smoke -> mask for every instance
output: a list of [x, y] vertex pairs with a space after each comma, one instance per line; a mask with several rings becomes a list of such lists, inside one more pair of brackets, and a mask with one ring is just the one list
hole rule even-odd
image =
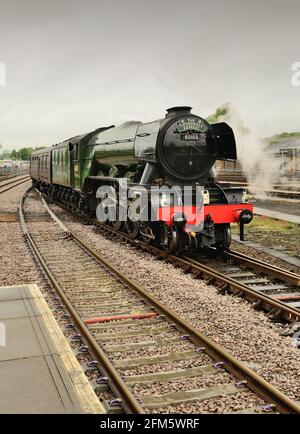
[[235, 135], [237, 147], [237, 157], [248, 182], [248, 190], [258, 198], [263, 199], [267, 197], [267, 191], [274, 188], [275, 183], [280, 182], [281, 168], [281, 161], [275, 157], [273, 153], [265, 151], [269, 142], [259, 137], [246, 126], [238, 110], [231, 103], [227, 103], [217, 110], [215, 114], [209, 118], [209, 121], [221, 122], [225, 122], [229, 124], [233, 130]]

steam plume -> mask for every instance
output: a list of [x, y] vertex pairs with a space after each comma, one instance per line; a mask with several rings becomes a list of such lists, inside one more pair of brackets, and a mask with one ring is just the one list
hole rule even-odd
[[266, 140], [259, 137], [248, 128], [246, 127], [240, 114], [236, 108], [230, 102], [217, 109], [215, 114], [206, 119], [210, 122], [227, 122], [232, 128], [235, 135], [237, 146], [237, 155], [243, 171], [247, 178], [249, 191], [253, 193], [258, 197], [263, 198], [267, 196], [267, 191], [273, 188], [275, 182], [280, 182], [281, 170], [281, 161], [275, 157], [273, 153], [266, 152], [266, 148], [268, 144]]

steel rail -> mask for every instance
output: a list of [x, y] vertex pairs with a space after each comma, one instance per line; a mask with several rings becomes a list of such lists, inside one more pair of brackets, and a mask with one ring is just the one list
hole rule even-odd
[[278, 278], [288, 283], [292, 284], [296, 286], [300, 286], [300, 275], [292, 272], [287, 271], [277, 266], [269, 264], [265, 262], [236, 251], [230, 249], [223, 252], [226, 258], [234, 260], [246, 265], [251, 269], [271, 275], [276, 278]]
[[275, 299], [268, 295], [257, 291], [246, 285], [217, 271], [212, 269], [197, 261], [188, 257], [182, 256], [180, 259], [185, 263], [186, 267], [190, 266], [196, 270], [198, 269], [200, 274], [199, 277], [202, 275], [208, 278], [211, 278], [210, 283], [217, 282], [221, 284], [220, 290], [224, 291], [227, 290], [233, 290], [234, 293], [245, 297], [247, 300], [260, 302], [262, 306], [271, 307], [271, 313], [280, 315], [289, 322], [300, 321], [300, 310], [289, 306], [285, 303]]
[[[163, 259], [166, 261], [183, 268], [186, 273], [191, 272], [195, 277], [208, 279], [208, 283], [218, 283], [221, 291], [230, 290], [234, 293], [244, 297], [251, 302], [255, 302], [257, 307], [264, 307], [268, 308], [272, 314], [280, 314], [283, 318], [289, 322], [295, 322], [300, 320], [300, 310], [289, 306], [285, 303], [257, 291], [248, 286], [241, 283], [211, 268], [192, 258], [181, 255], [182, 256], [169, 255], [162, 250], [154, 246], [148, 244], [140, 240], [133, 240], [124, 233], [115, 230], [107, 225], [99, 223], [97, 220], [93, 219], [91, 221], [98, 226], [117, 236], [121, 237], [125, 241], [133, 245], [138, 249], [145, 251]], [[299, 276], [293, 273], [286, 272], [278, 267], [267, 265], [265, 267], [262, 261], [256, 260], [255, 265], [268, 274], [278, 278], [285, 279], [291, 283], [298, 285], [299, 280]]]
[[[20, 180], [14, 180], [10, 182], [5, 184], [4, 186], [0, 185], [0, 194], [2, 194], [30, 180], [30, 178], [29, 177], [25, 177]], [[7, 187], [5, 186], [10, 185]], [[4, 187], [4, 189], [1, 188]]]
[[[207, 278], [209, 283], [219, 283], [221, 291], [230, 290], [234, 293], [244, 297], [251, 302], [257, 302], [256, 307], [265, 307], [270, 309], [271, 313], [280, 314], [283, 318], [289, 322], [295, 322], [300, 320], [300, 310], [289, 306], [285, 303], [275, 299], [268, 295], [260, 293], [249, 286], [243, 284], [205, 265], [198, 261], [183, 255], [179, 256], [169, 255], [162, 250], [154, 246], [148, 244], [140, 240], [132, 240], [124, 233], [119, 232], [108, 226], [93, 220], [94, 223], [103, 228], [109, 232], [119, 236], [136, 247], [163, 259], [184, 269], [185, 273], [192, 272], [196, 278]], [[253, 260], [253, 267], [255, 266], [265, 273], [281, 279], [292, 284], [299, 285], [299, 281], [300, 277], [296, 274], [287, 272], [275, 266], [270, 265], [258, 260]]]
[[27, 172], [23, 172], [21, 173], [14, 174], [8, 175], [0, 175], [0, 183], [6, 180], [8, 180], [21, 176], [29, 176], [29, 173]]
[[39, 251], [35, 242], [28, 231], [23, 210], [25, 200], [32, 187], [31, 187], [25, 191], [20, 200], [19, 211], [20, 221], [21, 227], [25, 237], [35, 254], [35, 255], [55, 290], [64, 304], [72, 318], [76, 326], [81, 333], [85, 341], [90, 348], [101, 369], [112, 382], [110, 386], [122, 400], [122, 403], [124, 410], [130, 413], [140, 414], [144, 413], [142, 408], [131, 393], [129, 389], [105, 354], [105, 353], [98, 344], [70, 302], [63, 289], [59, 284], [46, 263], [42, 255]]
[[[224, 291], [228, 290], [235, 294], [242, 296], [249, 301], [255, 303], [256, 308], [264, 308], [268, 309], [270, 313], [280, 316], [289, 322], [296, 322], [300, 320], [300, 310], [289, 306], [280, 300], [276, 300], [270, 296], [259, 292], [209, 267], [189, 257], [182, 256], [169, 255], [161, 249], [137, 239], [131, 239], [128, 235], [123, 232], [118, 231], [107, 225], [99, 222], [98, 220], [84, 216], [86, 220], [129, 243], [139, 249], [147, 252], [166, 261], [183, 268], [186, 273], [191, 272], [198, 278], [204, 278], [208, 280], [207, 284], [214, 283], [219, 284], [219, 290]], [[266, 264], [267, 270], [263, 261], [254, 260], [256, 267], [270, 275], [272, 270], [272, 276], [282, 279], [289, 278], [289, 282], [296, 284], [299, 280], [299, 276], [293, 273], [286, 272], [278, 267], [272, 265]], [[57, 205], [65, 209], [64, 203], [57, 202]]]
[[[188, 335], [190, 340], [205, 351], [210, 357], [218, 362], [225, 363], [222, 367], [239, 379], [247, 381], [247, 387], [252, 391], [265, 400], [275, 405], [276, 410], [282, 413], [295, 413], [300, 414], [300, 406], [242, 363], [220, 346], [204, 335], [201, 332], [178, 315], [175, 311], [164, 305], [138, 284], [126, 276], [111, 263], [102, 257], [71, 231], [65, 227], [65, 232], [86, 252], [127, 286], [136, 291], [148, 305], [152, 306], [159, 313], [169, 321], [175, 324], [179, 330]], [[85, 335], [87, 335], [87, 341], [100, 348], [93, 338], [90, 340], [89, 333], [76, 313], [61, 289], [58, 294], [62, 293], [62, 300], [68, 307], [81, 326], [81, 331], [85, 331]], [[125, 384], [126, 390], [122, 390], [123, 394], [126, 398], [128, 390]], [[119, 377], [117, 373], [113, 380], [119, 382]], [[55, 215], [55, 220], [60, 223], [61, 228], [63, 224]], [[50, 216], [54, 214], [45, 203], [50, 212]], [[106, 356], [103, 354], [105, 361]], [[31, 239], [30, 234], [27, 233]]]
[[174, 264], [184, 269], [184, 272], [189, 273], [193, 273], [196, 278], [203, 278], [207, 279], [209, 284], [217, 283], [220, 285], [219, 290], [223, 291], [230, 290], [234, 293], [244, 297], [251, 302], [257, 302], [256, 307], [267, 307], [271, 308], [271, 313], [280, 314], [286, 320], [290, 322], [300, 321], [300, 310], [289, 306], [285, 303], [275, 299], [268, 295], [259, 292], [246, 285], [231, 278], [189, 257], [183, 256], [168, 255], [163, 251], [153, 246], [150, 246], [140, 241], [136, 247], [142, 249], [162, 258], [166, 261]]
[[241, 380], [246, 380], [248, 388], [264, 399], [273, 403], [280, 412], [291, 412], [300, 413], [300, 406], [291, 400], [257, 374], [235, 358], [221, 347], [205, 336], [198, 330], [190, 324], [184, 319], [178, 316], [176, 312], [165, 306], [157, 299], [151, 295], [139, 285], [128, 278], [109, 262], [101, 257], [71, 231], [70, 235], [82, 248], [90, 253], [94, 258], [100, 262], [121, 280], [126, 284], [137, 291], [147, 303], [152, 305], [160, 314], [165, 316], [176, 324], [181, 331], [188, 334], [191, 341], [200, 346], [204, 346], [208, 355], [218, 362], [225, 362], [223, 368]]
[[[29, 178], [29, 174], [19, 174], [21, 175], [16, 175], [12, 177], [3, 179], [2, 181], [1, 176], [0, 177], [0, 187], [5, 187], [5, 186], [10, 184], [21, 180], [27, 178]], [[14, 179], [17, 178], [19, 179]], [[4, 182], [7, 181], [9, 182]]]

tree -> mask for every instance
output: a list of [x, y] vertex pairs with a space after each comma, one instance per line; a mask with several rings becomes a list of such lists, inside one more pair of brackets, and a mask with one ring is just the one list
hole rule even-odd
[[31, 157], [32, 152], [42, 149], [46, 148], [42, 146], [43, 147], [34, 147], [36, 148], [30, 147], [25, 147], [21, 148], [18, 150], [13, 149], [10, 154], [9, 157], [12, 159], [17, 160], [15, 159], [26, 160], [30, 160], [30, 155]]
[[230, 107], [229, 103], [225, 103], [223, 106], [219, 107], [216, 109], [215, 113], [214, 113], [206, 118], [206, 120], [210, 123], [216, 123], [218, 122], [220, 118], [222, 118], [227, 115], [230, 111]]
[[32, 153], [34, 149], [31, 147], [27, 147], [29, 148], [23, 147], [25, 148], [21, 148], [18, 152], [19, 156], [19, 159], [24, 160], [29, 160]]
[[215, 113], [207, 117], [206, 120], [211, 124], [222, 122], [227, 122], [229, 125], [234, 126], [236, 131], [238, 129], [241, 134], [245, 135], [250, 133], [249, 129], [244, 123], [241, 116], [235, 106], [228, 102], [227, 102], [216, 109]]
[[14, 149], [13, 149], [10, 154], [10, 158], [14, 160], [18, 159], [19, 158], [18, 156], [18, 152]]
[[10, 156], [11, 152], [9, 150], [5, 150], [5, 148], [2, 152], [2, 159], [7, 159], [11, 158]]

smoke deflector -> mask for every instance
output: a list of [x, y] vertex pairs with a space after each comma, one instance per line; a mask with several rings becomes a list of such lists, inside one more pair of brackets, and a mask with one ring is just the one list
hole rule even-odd
[[216, 159], [223, 160], [236, 160], [237, 158], [236, 147], [236, 143], [233, 131], [229, 125], [225, 123], [210, 124], [210, 129], [212, 136], [210, 137], [211, 145], [211, 149], [214, 149], [214, 153], [212, 154]]

